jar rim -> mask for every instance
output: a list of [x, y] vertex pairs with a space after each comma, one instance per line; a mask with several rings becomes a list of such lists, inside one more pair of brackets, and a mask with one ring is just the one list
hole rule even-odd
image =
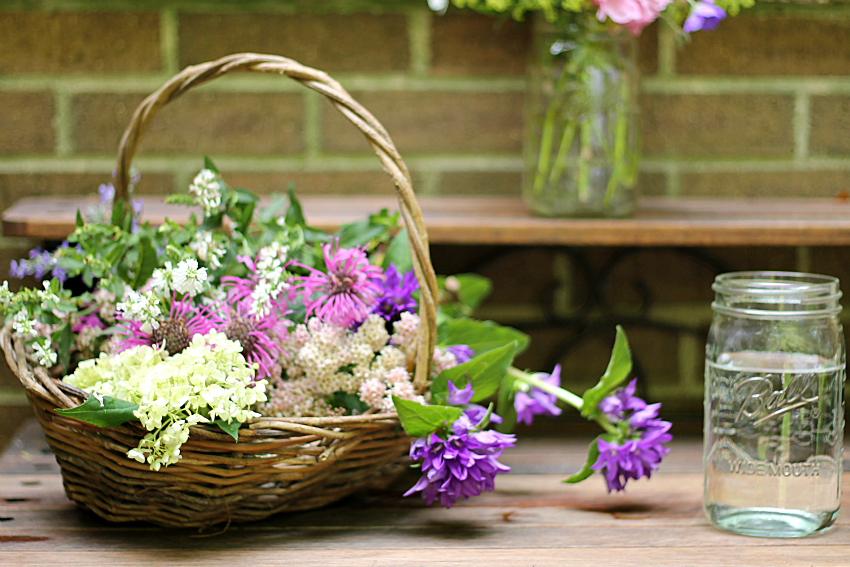
[[839, 282], [838, 278], [831, 276], [811, 273], [779, 271], [739, 271], [717, 275], [711, 289], [717, 292], [739, 292], [744, 291], [750, 294], [768, 297], [772, 296], [803, 295], [810, 297], [817, 297], [820, 302], [826, 299], [839, 299], [842, 294], [838, 287]]

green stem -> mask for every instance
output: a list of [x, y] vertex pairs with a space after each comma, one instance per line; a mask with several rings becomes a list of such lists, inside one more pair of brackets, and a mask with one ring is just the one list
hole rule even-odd
[[549, 177], [549, 185], [555, 185], [563, 173], [567, 160], [567, 156], [577, 129], [577, 121], [569, 119], [564, 130], [556, 158]]
[[[546, 179], [550, 169], [553, 140], [555, 129], [555, 124], [562, 102], [560, 96], [570, 78], [570, 74], [566, 69], [562, 69], [552, 90], [542, 129], [538, 157], [537, 171], [535, 175], [533, 189], [534, 195], [542, 193]], [[541, 65], [544, 69], [549, 65], [553, 65], [557, 63], [545, 62]]]
[[628, 129], [628, 122], [629, 82], [623, 79], [621, 86], [620, 97], [617, 104], [615, 134], [613, 164], [613, 170], [607, 186], [603, 201], [603, 207], [608, 208], [615, 192], [620, 183], [620, 178], [625, 168], [624, 162], [626, 150]]
[[578, 165], [577, 194], [579, 202], [585, 203], [589, 200], [590, 194], [590, 162], [593, 156], [592, 144], [591, 117], [585, 117], [587, 118], [580, 126], [580, 147], [578, 159]]

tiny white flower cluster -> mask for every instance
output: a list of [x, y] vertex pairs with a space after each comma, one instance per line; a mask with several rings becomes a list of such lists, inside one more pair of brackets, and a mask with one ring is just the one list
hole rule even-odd
[[269, 393], [269, 401], [260, 408], [264, 415], [289, 416], [319, 416], [334, 413], [325, 401], [339, 391], [358, 395], [363, 402], [381, 411], [393, 411], [392, 396], [423, 402], [424, 398], [416, 393], [407, 364], [408, 358], [404, 351], [391, 343], [384, 320], [380, 315], [372, 314], [354, 332], [312, 317], [305, 325], [298, 325], [289, 333], [283, 344], [285, 354], [282, 358], [286, 379], [273, 381]]
[[131, 289], [128, 289], [125, 294], [124, 301], [117, 303], [116, 309], [123, 314], [126, 319], [142, 323], [141, 330], [146, 333], [150, 333], [159, 327], [158, 319], [162, 313], [160, 305], [160, 300], [155, 293], [150, 291], [141, 293]]
[[199, 260], [206, 262], [210, 268], [215, 269], [221, 267], [221, 262], [224, 257], [225, 251], [221, 247], [216, 245], [213, 233], [209, 231], [203, 230], [196, 233], [189, 245], [190, 249], [194, 251]]
[[284, 268], [288, 256], [289, 248], [277, 242], [273, 242], [259, 251], [255, 269], [257, 275], [259, 279], [251, 295], [251, 306], [250, 313], [256, 317], [262, 318], [268, 315], [271, 311], [273, 299], [288, 291], [290, 286], [287, 282], [290, 276]]
[[199, 268], [198, 261], [193, 258], [189, 258], [178, 263], [172, 272], [172, 285], [174, 290], [185, 295], [193, 296], [204, 291], [208, 284], [209, 276], [208, 278], [207, 268], [203, 267]]
[[3, 283], [0, 287], [0, 306], [7, 307], [11, 306], [12, 294], [9, 289], [8, 285], [8, 281], [3, 281]]
[[208, 169], [203, 169], [194, 179], [189, 188], [189, 192], [196, 197], [198, 203], [203, 209], [206, 216], [211, 216], [219, 211], [222, 201], [222, 182], [217, 174]]
[[58, 362], [57, 353], [51, 349], [51, 342], [50, 338], [46, 338], [43, 340], [39, 340], [34, 343], [33, 346], [36, 358], [40, 365], [49, 368], [53, 366]]
[[205, 335], [195, 335], [190, 346], [180, 353], [169, 357], [165, 351], [146, 346], [137, 346], [112, 356], [104, 354], [98, 359], [82, 361], [75, 372], [64, 380], [88, 392], [112, 396], [138, 405], [135, 415], [149, 432], [141, 441], [138, 447], [128, 452], [128, 457], [147, 463], [154, 470], [181, 460], [180, 447], [188, 440], [190, 426], [219, 419], [230, 424], [234, 419], [240, 423], [260, 415], [249, 408], [266, 400], [265, 381], [252, 382], [254, 370], [241, 354], [242, 346], [214, 330]]
[[31, 320], [27, 310], [24, 309], [16, 313], [13, 319], [13, 327], [14, 331], [23, 337], [28, 339], [36, 336], [37, 332], [36, 328], [37, 322], [36, 320]]
[[59, 302], [61, 298], [51, 291], [50, 286], [51, 285], [49, 281], [44, 281], [43, 284], [44, 289], [36, 292], [38, 296], [41, 301], [40, 305], [42, 309], [47, 310], [51, 308], [51, 303], [55, 304]]

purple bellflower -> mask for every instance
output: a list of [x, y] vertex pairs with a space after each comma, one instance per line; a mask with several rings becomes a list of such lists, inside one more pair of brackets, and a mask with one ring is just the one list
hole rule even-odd
[[436, 434], [417, 439], [411, 445], [410, 458], [414, 460], [422, 459], [422, 477], [404, 496], [420, 491], [429, 506], [438, 496], [443, 507], [449, 508], [459, 499], [465, 499], [494, 489], [496, 474], [509, 472], [510, 468], [497, 460], [505, 447], [514, 446], [516, 436], [496, 432], [491, 430], [472, 431], [473, 425], [466, 415], [462, 415], [452, 426], [451, 432], [444, 439]]
[[600, 471], [605, 477], [609, 492], [623, 490], [628, 480], [636, 480], [644, 476], [649, 478], [662, 459], [670, 450], [662, 445], [671, 440], [672, 436], [668, 432], [672, 424], [658, 418], [659, 403], [649, 405], [643, 400], [634, 396], [636, 380], [633, 380], [626, 388], [602, 400], [598, 407], [612, 423], [619, 426], [620, 433], [608, 435], [598, 439], [597, 444], [600, 454], [592, 469]]
[[462, 364], [471, 360], [474, 355], [474, 351], [467, 345], [453, 345], [445, 347], [444, 351], [452, 353], [456, 359], [456, 364]]
[[[517, 421], [530, 426], [535, 415], [543, 415], [556, 416], [561, 413], [561, 409], [556, 406], [557, 399], [556, 396], [534, 387], [531, 387], [527, 392], [519, 391], [515, 394], [514, 401], [514, 405], [517, 415]], [[553, 386], [560, 387], [560, 365], [556, 365], [551, 374], [538, 373], [533, 376]]]
[[369, 312], [380, 314], [387, 322], [394, 322], [400, 320], [401, 312], [415, 312], [418, 304], [412, 296], [419, 288], [413, 269], [409, 270], [402, 276], [392, 263], [384, 273], [384, 280], [381, 285], [381, 294]]
[[726, 11], [715, 5], [713, 0], [701, 0], [691, 4], [691, 10], [683, 26], [683, 32], [690, 33], [702, 30], [707, 31], [716, 29], [720, 22], [726, 18]]

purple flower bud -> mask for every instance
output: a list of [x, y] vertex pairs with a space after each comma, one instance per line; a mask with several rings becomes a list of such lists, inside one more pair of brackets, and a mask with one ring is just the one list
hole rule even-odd
[[450, 380], [448, 383], [448, 390], [449, 394], [446, 398], [446, 402], [451, 405], [465, 405], [469, 403], [474, 393], [471, 384], [467, 384], [464, 388], [460, 389], [456, 388]]
[[[555, 416], [560, 415], [561, 409], [556, 406], [557, 400], [556, 395], [547, 393], [535, 387], [531, 387], [528, 392], [518, 391], [514, 398], [514, 405], [517, 415], [517, 421], [530, 426], [535, 415], [544, 415]], [[533, 376], [553, 386], [560, 386], [560, 365], [556, 365], [551, 374], [538, 373]]]
[[114, 186], [110, 183], [111, 184], [101, 184], [98, 189], [100, 201], [103, 204], [113, 200], [115, 192]]

